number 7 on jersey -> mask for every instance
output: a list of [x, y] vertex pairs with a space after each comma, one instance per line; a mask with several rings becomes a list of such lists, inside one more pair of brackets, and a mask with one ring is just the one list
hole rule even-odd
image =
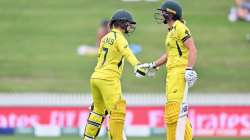
[[108, 48], [103, 48], [104, 55], [104, 59], [103, 60], [102, 65], [105, 63], [108, 51]]

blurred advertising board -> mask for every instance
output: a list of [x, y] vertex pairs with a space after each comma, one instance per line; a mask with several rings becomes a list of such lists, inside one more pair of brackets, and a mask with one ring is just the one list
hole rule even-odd
[[[201, 137], [250, 137], [250, 106], [192, 106], [189, 110], [189, 117], [191, 120], [194, 131], [194, 136]], [[86, 122], [88, 115], [88, 107], [41, 107], [37, 106], [31, 107], [30, 106], [24, 107], [12, 107], [2, 106], [0, 109], [0, 128], [29, 128], [34, 127], [38, 124], [55, 125], [64, 128], [79, 128], [83, 127]], [[132, 107], [128, 107], [127, 111], [126, 120], [126, 127], [135, 126], [147, 126], [150, 128], [164, 128], [164, 123], [163, 119], [164, 113], [164, 108], [159, 106], [136, 106]]]

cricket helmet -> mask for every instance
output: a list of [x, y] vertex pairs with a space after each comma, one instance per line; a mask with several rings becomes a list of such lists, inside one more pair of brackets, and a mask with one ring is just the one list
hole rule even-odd
[[173, 19], [175, 20], [183, 18], [182, 17], [182, 9], [180, 5], [181, 4], [179, 4], [175, 1], [171, 0], [167, 0], [163, 2], [159, 9], [157, 9], [154, 16], [156, 20], [161, 22], [167, 23], [167, 20], [169, 20], [169, 14], [172, 14], [173, 15]]
[[134, 32], [135, 28], [136, 28], [135, 26], [136, 22], [134, 20], [132, 15], [129, 11], [121, 9], [120, 9], [116, 11], [115, 11], [112, 17], [111, 16], [110, 24], [110, 28], [112, 28], [114, 24], [119, 24], [119, 25], [123, 30], [124, 28], [124, 30], [126, 34]]
[[136, 24], [136, 23], [133, 18], [132, 14], [128, 11], [126, 10], [120, 9], [116, 11], [113, 15], [111, 19], [111, 23], [113, 21], [123, 21], [130, 22], [132, 24]]

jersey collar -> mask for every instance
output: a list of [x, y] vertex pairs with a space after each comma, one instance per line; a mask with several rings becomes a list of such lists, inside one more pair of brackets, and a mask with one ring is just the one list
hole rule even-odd
[[177, 24], [179, 24], [180, 21], [178, 20], [176, 20], [173, 25], [174, 28]]
[[174, 28], [175, 28], [177, 24], [179, 24], [180, 21], [178, 20], [176, 20], [173, 25], [172, 28], [168, 28], [169, 32], [170, 31]]
[[114, 28], [113, 27], [112, 32], [116, 32], [120, 34], [124, 34], [119, 30]]

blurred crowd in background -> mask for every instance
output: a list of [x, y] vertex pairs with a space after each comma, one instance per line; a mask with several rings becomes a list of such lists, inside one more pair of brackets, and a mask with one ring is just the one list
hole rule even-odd
[[235, 4], [230, 10], [229, 15], [228, 17], [231, 22], [234, 22], [240, 20], [246, 21], [250, 22], [250, 0], [235, 0]]

